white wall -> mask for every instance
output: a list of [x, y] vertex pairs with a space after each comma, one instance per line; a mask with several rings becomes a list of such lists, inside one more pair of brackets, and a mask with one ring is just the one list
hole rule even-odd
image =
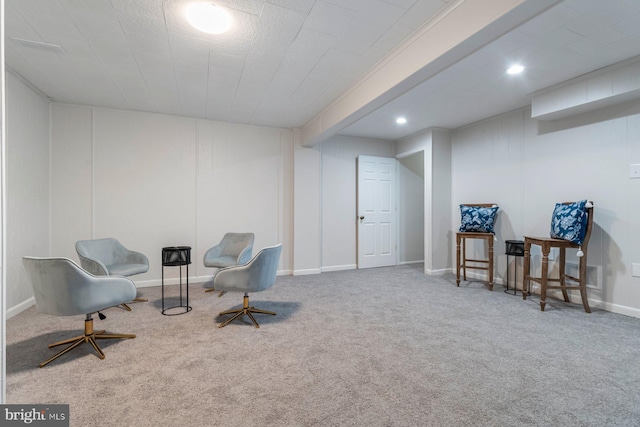
[[447, 272], [452, 264], [452, 260], [450, 256], [454, 236], [449, 227], [451, 214], [449, 207], [451, 202], [451, 136], [450, 131], [441, 129], [431, 129], [431, 150], [427, 152], [426, 161], [431, 172], [427, 177], [426, 192], [430, 202], [428, 213], [431, 229], [428, 234], [431, 240], [428, 272], [433, 274]]
[[398, 159], [398, 174], [399, 188], [398, 197], [399, 255], [400, 263], [424, 262], [424, 180], [425, 176], [424, 169], [424, 151], [420, 151], [415, 154]]
[[261, 248], [283, 242], [283, 251], [280, 263], [280, 274], [290, 274], [292, 269], [293, 165], [293, 133], [289, 130], [239, 125], [201, 120], [197, 120], [197, 194], [195, 207], [196, 223], [196, 239], [198, 243], [198, 276], [211, 274], [213, 270], [202, 267], [202, 257], [207, 249], [218, 243], [225, 232], [236, 230], [255, 232], [254, 255]]
[[[472, 202], [495, 202], [501, 207], [496, 230], [496, 270], [498, 279], [506, 274], [506, 258], [504, 254], [504, 239], [522, 239], [524, 235], [548, 237], [552, 210], [556, 202], [586, 199], [594, 200], [594, 228], [589, 246], [588, 265], [601, 269], [602, 278], [599, 289], [589, 289], [589, 297], [593, 304], [615, 312], [640, 317], [640, 278], [631, 276], [631, 263], [640, 263], [640, 247], [637, 242], [640, 235], [640, 179], [629, 179], [629, 163], [640, 163], [640, 103], [626, 105], [624, 110], [613, 108], [554, 122], [539, 122], [531, 119], [529, 110], [517, 111], [454, 131], [452, 147], [452, 227], [456, 230], [460, 223], [458, 204]], [[537, 249], [532, 262], [539, 265], [540, 257]], [[568, 257], [568, 262], [577, 262], [572, 252]]]
[[393, 143], [386, 141], [341, 136], [335, 136], [321, 144], [322, 168], [322, 271], [332, 271], [357, 268], [356, 222], [357, 212], [356, 188], [357, 184], [356, 159], [359, 155], [365, 155], [383, 157], [394, 157]]
[[[384, 157], [394, 157], [394, 148], [392, 143], [388, 141], [342, 136], [336, 136], [310, 149], [296, 144], [295, 157], [295, 241], [294, 274], [314, 274], [325, 272], [357, 268], [357, 208], [356, 189], [357, 185], [356, 160], [359, 155], [366, 155]], [[400, 262], [422, 261], [422, 249], [417, 242], [414, 234], [400, 240]], [[408, 225], [401, 222], [400, 226], [414, 233], [422, 233], [423, 227], [421, 223]], [[416, 214], [422, 222], [423, 214], [412, 209], [407, 217], [414, 221]], [[420, 194], [407, 202], [412, 205], [419, 202]], [[400, 195], [407, 194], [409, 190], [403, 188]], [[416, 190], [414, 181], [410, 191]], [[416, 172], [412, 172], [414, 180]]]
[[295, 150], [294, 155], [294, 242], [293, 275], [317, 274], [321, 272], [322, 254], [322, 207], [321, 192], [322, 187], [321, 176], [321, 159], [320, 146], [308, 147], [300, 146], [301, 138], [298, 131], [294, 131]]
[[422, 152], [424, 160], [424, 268], [425, 274], [441, 274], [451, 271], [451, 264], [450, 249], [452, 245], [451, 214], [450, 204], [451, 190], [451, 141], [450, 131], [442, 129], [431, 128], [399, 140], [395, 142], [395, 155], [400, 158]]
[[[200, 265], [204, 251], [218, 242], [226, 231], [252, 231], [256, 233], [255, 249], [281, 242], [285, 244], [279, 272], [302, 274], [356, 267], [356, 229], [355, 216], [356, 158], [359, 154], [394, 157], [391, 142], [342, 137], [336, 137], [319, 147], [294, 149], [294, 131], [228, 124], [190, 118], [54, 103], [51, 107], [51, 153], [49, 161], [49, 118], [47, 102], [43, 100], [47, 115], [39, 122], [47, 150], [37, 150], [44, 167], [33, 162], [21, 170], [37, 191], [23, 193], [27, 202], [42, 205], [40, 209], [30, 210], [42, 215], [44, 224], [51, 222], [50, 241], [39, 255], [65, 256], [77, 260], [74, 245], [77, 240], [113, 236], [129, 247], [147, 254], [151, 265], [148, 273], [133, 277], [139, 286], [159, 285], [161, 276], [160, 252], [164, 245], [191, 245], [192, 249], [191, 282], [210, 280], [213, 271]], [[31, 294], [19, 296], [30, 286], [25, 282], [15, 288], [15, 304], [26, 303]], [[165, 269], [168, 279], [177, 277], [177, 269]], [[294, 227], [296, 231], [295, 259], [293, 254]]]
[[[355, 160], [358, 154], [394, 157], [393, 147], [389, 142], [337, 136], [315, 148], [294, 147], [294, 131], [228, 124], [188, 118], [49, 103], [17, 78], [7, 74], [7, 304], [9, 315], [31, 301], [31, 290], [20, 260], [23, 255], [57, 255], [77, 259], [73, 246], [78, 239], [115, 235], [130, 247], [147, 253], [152, 264], [149, 273], [136, 277], [141, 285], [158, 285], [160, 277], [159, 250], [165, 245], [187, 244], [193, 246], [192, 280], [207, 280], [212, 272], [200, 265], [203, 252], [230, 230], [250, 230], [256, 232], [256, 249], [283, 241], [285, 248], [280, 267], [282, 274], [294, 270], [292, 246], [294, 224], [296, 229], [296, 253], [301, 255], [300, 271], [314, 272], [353, 268], [356, 264]], [[528, 110], [517, 111], [453, 131], [450, 149], [447, 131], [437, 135], [431, 130], [399, 142], [395, 152], [425, 152], [425, 179], [438, 193], [425, 201], [427, 222], [434, 236], [425, 241], [434, 269], [451, 268], [453, 231], [459, 226], [459, 203], [496, 201], [501, 208], [496, 229], [496, 270], [498, 283], [506, 272], [503, 240], [530, 235], [547, 235], [554, 202], [587, 198], [595, 200], [595, 226], [589, 251], [589, 265], [601, 269], [600, 289], [590, 289], [589, 294], [596, 306], [640, 317], [640, 278], [631, 277], [631, 263], [640, 263], [639, 179], [628, 179], [629, 163], [640, 163], [640, 104], [626, 104], [624, 109], [613, 108], [551, 123], [532, 120]], [[294, 214], [293, 192], [294, 168], [296, 201]], [[448, 228], [437, 218], [447, 217]]]
[[[53, 106], [52, 147], [52, 230], [52, 254], [77, 258], [74, 247], [76, 240], [113, 236], [117, 238], [127, 247], [145, 253], [150, 259], [150, 272], [133, 277], [139, 286], [161, 284], [161, 247], [186, 244], [192, 247], [192, 263], [189, 273], [192, 281], [207, 281], [214, 272], [201, 264], [205, 250], [218, 243], [227, 231], [255, 232], [254, 254], [262, 247], [284, 243], [280, 267], [281, 274], [291, 271], [293, 164], [293, 138], [290, 130], [235, 125], [183, 117], [57, 104]], [[165, 269], [165, 277], [177, 277], [178, 269]]]
[[7, 120], [6, 133], [6, 208], [6, 296], [7, 318], [33, 304], [32, 289], [27, 275], [22, 264], [22, 256], [48, 256], [50, 240], [49, 213], [49, 102], [8, 71], [6, 77], [6, 116]]

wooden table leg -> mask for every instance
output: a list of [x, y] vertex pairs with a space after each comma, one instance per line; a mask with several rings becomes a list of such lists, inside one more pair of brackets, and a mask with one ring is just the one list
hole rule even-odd
[[586, 250], [583, 250], [584, 253], [579, 262], [579, 271], [580, 287], [581, 297], [585, 311], [585, 312], [591, 313], [590, 307], [588, 301], [586, 285], [587, 279], [587, 254]]
[[489, 289], [493, 291], [493, 276], [494, 254], [494, 242], [493, 235], [488, 236], [489, 256], [489, 264], [488, 262], [489, 269], [488, 273], [489, 283]]
[[456, 234], [456, 283], [459, 288], [460, 280], [460, 252], [461, 248], [460, 246], [461, 240], [461, 236], [458, 234]]
[[566, 248], [559, 248], [559, 277], [561, 289], [563, 296], [565, 302], [569, 302], [568, 293], [566, 287], [566, 277], [565, 273], [566, 263]]
[[525, 239], [524, 248], [523, 271], [523, 283], [522, 288], [523, 286], [522, 293], [523, 298], [525, 301], [530, 288], [530, 249], [531, 243]]
[[550, 250], [549, 245], [543, 244], [542, 247], [542, 264], [541, 269], [542, 267], [541, 276], [541, 294], [540, 305], [541, 311], [544, 311], [546, 303], [547, 280], [548, 278], [548, 258]]
[[463, 280], [467, 282], [466, 268], [466, 264], [467, 260], [466, 257], [467, 252], [466, 251], [466, 237], [463, 237], [462, 240], [462, 256], [461, 254], [462, 260]]

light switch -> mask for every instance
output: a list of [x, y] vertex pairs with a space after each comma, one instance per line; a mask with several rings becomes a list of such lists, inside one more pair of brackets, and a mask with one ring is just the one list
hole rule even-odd
[[630, 178], [640, 178], [640, 164], [631, 164], [630, 167]]

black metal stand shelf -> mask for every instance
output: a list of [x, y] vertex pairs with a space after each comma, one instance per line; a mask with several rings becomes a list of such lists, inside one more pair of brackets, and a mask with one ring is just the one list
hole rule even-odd
[[[515, 295], [519, 292], [522, 292], [517, 289], [517, 257], [524, 257], [524, 241], [518, 240], [505, 240], [505, 253], [507, 256], [507, 267], [506, 288], [503, 292]], [[516, 257], [514, 261], [514, 277], [515, 275], [513, 290], [508, 287], [510, 282], [509, 277], [509, 259], [510, 255]]]
[[[191, 311], [192, 307], [189, 304], [189, 291], [188, 287], [189, 273], [189, 264], [191, 264], [191, 260], [190, 256], [191, 248], [190, 246], [175, 246], [162, 248], [162, 315], [175, 315], [184, 314]], [[180, 268], [179, 287], [179, 301], [178, 305], [165, 308], [164, 271], [164, 267], [174, 267], [177, 266]], [[183, 302], [182, 279], [182, 266], [186, 266], [186, 297]]]

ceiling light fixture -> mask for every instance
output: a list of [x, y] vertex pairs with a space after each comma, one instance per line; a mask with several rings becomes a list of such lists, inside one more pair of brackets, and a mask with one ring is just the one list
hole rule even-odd
[[524, 71], [524, 67], [522, 65], [518, 64], [513, 64], [515, 65], [510, 66], [506, 71], [508, 74], [513, 75], [519, 74], [523, 72]]
[[396, 119], [396, 123], [402, 125], [402, 124], [406, 124], [407, 123], [407, 119], [404, 117], [400, 117]]
[[233, 21], [231, 15], [223, 8], [211, 3], [203, 2], [193, 3], [187, 6], [185, 14], [187, 21], [195, 28], [203, 32], [211, 34], [218, 34], [226, 32], [231, 26]]

